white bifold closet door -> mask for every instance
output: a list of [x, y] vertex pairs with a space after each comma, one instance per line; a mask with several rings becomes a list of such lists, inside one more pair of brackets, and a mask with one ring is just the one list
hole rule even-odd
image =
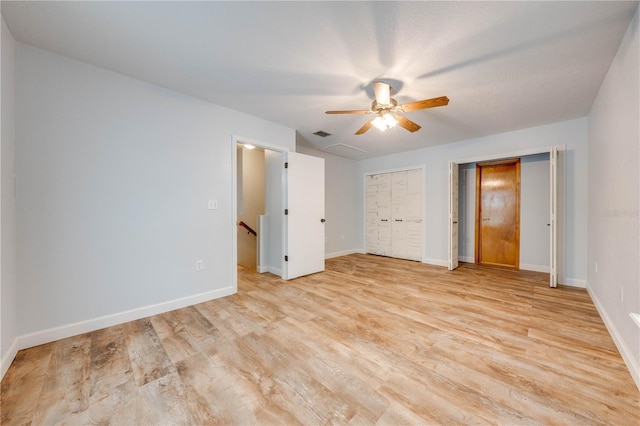
[[422, 169], [412, 170], [372, 175], [367, 176], [366, 200], [367, 212], [366, 224], [367, 238], [366, 245], [368, 253], [413, 260], [422, 260]]

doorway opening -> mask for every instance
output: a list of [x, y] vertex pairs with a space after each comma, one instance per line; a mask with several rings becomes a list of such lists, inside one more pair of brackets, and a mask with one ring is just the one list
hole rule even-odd
[[281, 176], [281, 168], [284, 153], [290, 151], [287, 147], [269, 144], [248, 138], [234, 136], [232, 140], [233, 214], [232, 233], [233, 231], [232, 264], [232, 280], [237, 292], [237, 265], [262, 273], [268, 272], [282, 277], [283, 241], [283, 219], [281, 214], [283, 202], [283, 184]]
[[[520, 234], [518, 264], [519, 269], [549, 273], [550, 286], [555, 288], [563, 269], [564, 204], [562, 195], [564, 191], [564, 154], [566, 147], [560, 146], [465, 159], [449, 163], [449, 269], [453, 271], [458, 265], [458, 261], [476, 263], [478, 254], [476, 233], [477, 223], [482, 224], [482, 218], [488, 216], [478, 216], [476, 208], [476, 163], [503, 163], [509, 159], [520, 158], [520, 219], [519, 230]], [[485, 263], [506, 264], [503, 262], [492, 262]]]

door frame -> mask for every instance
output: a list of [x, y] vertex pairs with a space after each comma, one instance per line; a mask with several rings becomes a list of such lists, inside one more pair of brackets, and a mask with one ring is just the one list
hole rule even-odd
[[[555, 232], [550, 232], [550, 241], [551, 247], [556, 249], [551, 251], [550, 268], [550, 287], [555, 287], [564, 272], [564, 259], [563, 255], [564, 239], [565, 216], [564, 199], [564, 184], [566, 181], [565, 175], [566, 169], [564, 163], [567, 150], [567, 144], [552, 146], [516, 151], [471, 157], [451, 161], [458, 164], [474, 163], [499, 160], [515, 157], [521, 157], [538, 154], [549, 153], [550, 157], [550, 167], [551, 173], [554, 173], [557, 179], [552, 179], [550, 185], [556, 183], [556, 191], [553, 191], [551, 195], [556, 202], [551, 205], [555, 208], [551, 213]], [[451, 191], [449, 191], [449, 203], [452, 203]], [[450, 231], [448, 237], [450, 240], [452, 237]], [[551, 161], [552, 156], [555, 156], [555, 161]]]
[[[231, 217], [230, 228], [232, 235], [232, 253], [231, 272], [233, 293], [237, 293], [237, 283], [238, 279], [237, 274], [237, 206], [237, 153], [236, 149], [238, 144], [249, 144], [269, 150], [282, 153], [291, 151], [289, 147], [273, 144], [255, 139], [232, 134], [230, 146], [231, 150], [232, 189], [232, 198], [231, 202], [232, 206], [232, 213]], [[285, 248], [284, 246], [285, 230], [283, 225], [282, 236], [282, 252], [284, 253]], [[281, 181], [280, 188], [283, 195], [285, 188], [283, 179]], [[280, 265], [282, 271], [284, 265]], [[284, 205], [282, 209], [284, 212]]]
[[[480, 249], [481, 247], [481, 203], [482, 192], [481, 189], [481, 171], [482, 167], [488, 167], [496, 165], [514, 165], [516, 169], [516, 232], [516, 253], [514, 266], [517, 271], [519, 269], [520, 243], [520, 209], [521, 183], [520, 168], [521, 158], [514, 158], [485, 162], [476, 162], [476, 184], [475, 197], [476, 201], [475, 210], [475, 225], [474, 248], [474, 258], [476, 265], [481, 263]], [[512, 265], [503, 265], [507, 267]]]
[[362, 239], [363, 246], [362, 253], [367, 254], [366, 242], [367, 234], [367, 214], [366, 195], [367, 180], [368, 176], [405, 171], [416, 170], [421, 170], [422, 176], [422, 250], [421, 263], [426, 263], [425, 250], [426, 222], [424, 216], [426, 209], [426, 187], [425, 182], [426, 176], [425, 169], [425, 165], [416, 165], [382, 170], [365, 172], [362, 181], [363, 186], [362, 195], [362, 212], [363, 222], [362, 229], [363, 241]]

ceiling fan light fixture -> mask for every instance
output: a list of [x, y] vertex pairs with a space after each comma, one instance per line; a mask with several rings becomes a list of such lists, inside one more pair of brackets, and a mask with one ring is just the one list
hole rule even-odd
[[388, 113], [382, 113], [376, 117], [372, 122], [373, 126], [382, 131], [392, 128], [398, 123], [396, 119], [392, 114]]

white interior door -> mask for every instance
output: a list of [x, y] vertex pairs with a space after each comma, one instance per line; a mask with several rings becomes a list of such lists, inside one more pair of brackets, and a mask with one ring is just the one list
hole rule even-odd
[[366, 179], [366, 253], [379, 254], [378, 243], [378, 209], [377, 205], [378, 175], [368, 175]]
[[406, 200], [405, 198], [405, 214], [408, 260], [422, 261], [423, 220], [422, 222], [423, 212], [423, 174], [422, 169], [407, 170]]
[[457, 163], [453, 162], [449, 162], [449, 243], [449, 262], [448, 269], [453, 270], [457, 268], [459, 263], [458, 258], [459, 251], [458, 244], [458, 180], [458, 174], [459, 168]]
[[391, 206], [391, 174], [388, 173], [378, 175], [377, 197], [378, 219], [378, 254], [385, 256], [391, 256], [392, 244], [392, 238], [391, 215], [392, 211]]
[[550, 215], [549, 219], [550, 231], [550, 287], [554, 288], [557, 286], [558, 276], [558, 225], [557, 221], [558, 215], [558, 198], [557, 194], [558, 190], [558, 151], [556, 147], [553, 147], [550, 152]]
[[405, 171], [391, 173], [391, 227], [392, 231], [391, 248], [391, 257], [406, 259], [408, 255], [408, 250], [406, 230], [406, 199], [407, 173]]
[[293, 152], [288, 152], [285, 156], [285, 214], [284, 279], [292, 279], [324, 270], [325, 245], [324, 192], [325, 187], [324, 170], [324, 159]]

